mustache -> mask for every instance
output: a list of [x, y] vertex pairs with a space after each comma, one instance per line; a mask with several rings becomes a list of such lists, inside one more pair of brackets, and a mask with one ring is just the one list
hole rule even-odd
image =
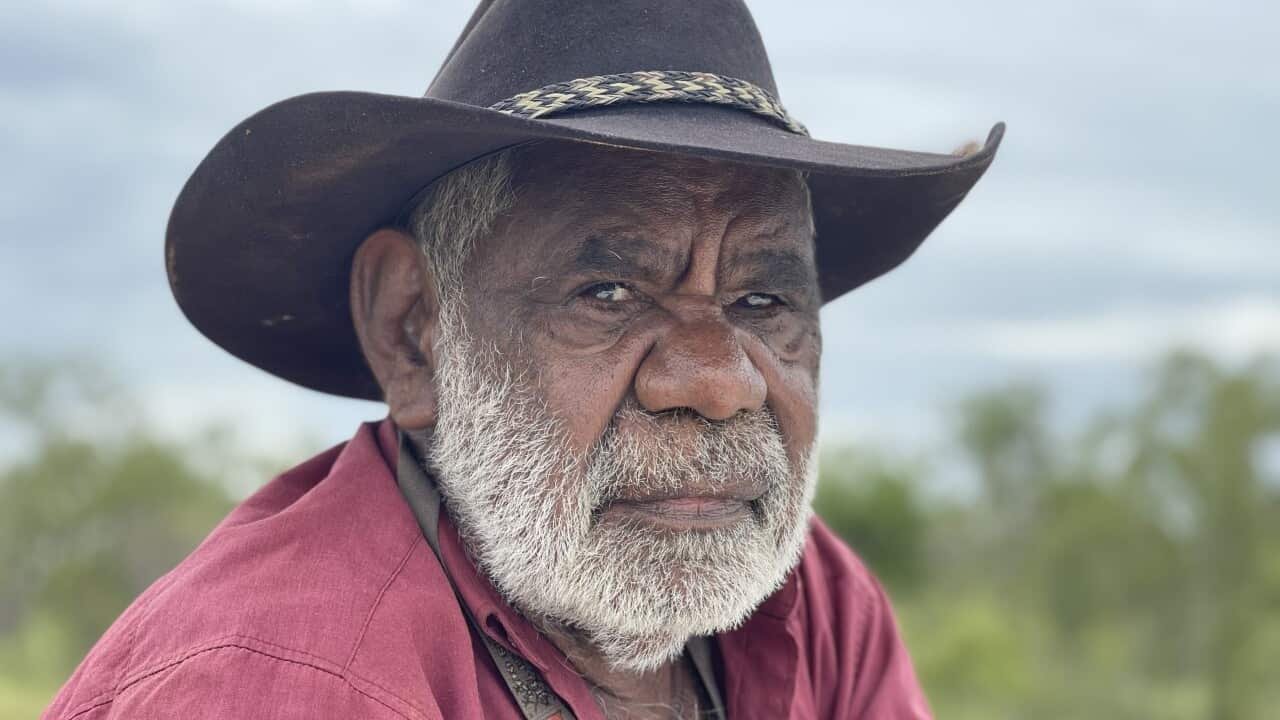
[[755, 411], [745, 411], [725, 420], [711, 420], [683, 407], [654, 414], [643, 409], [631, 398], [621, 406], [587, 456], [587, 472], [597, 511], [622, 498], [650, 495], [661, 496], [728, 494], [734, 496], [761, 497], [785, 482], [790, 470], [782, 434], [775, 415], [767, 406]]

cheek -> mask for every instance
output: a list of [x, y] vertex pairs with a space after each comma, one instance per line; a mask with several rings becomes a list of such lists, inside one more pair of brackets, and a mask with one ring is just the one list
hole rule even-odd
[[768, 388], [766, 402], [776, 416], [792, 465], [797, 465], [805, 461], [817, 435], [818, 415], [818, 371], [820, 352], [820, 336], [814, 331], [799, 334], [794, 342], [781, 346], [767, 345], [761, 341], [749, 342], [745, 345], [748, 356], [764, 376]]
[[[629, 334], [602, 342], [598, 334], [565, 329], [561, 334], [551, 330], [529, 345], [537, 371], [539, 389], [550, 410], [565, 423], [575, 452], [585, 452], [597, 442], [632, 388], [636, 371], [649, 346], [648, 340]], [[565, 343], [565, 333], [594, 337], [594, 341], [585, 346]]]
[[818, 403], [816, 383], [809, 380], [807, 375], [803, 378], [795, 378], [795, 382], [783, 386], [782, 390], [775, 392], [773, 383], [767, 401], [777, 417], [790, 460], [794, 467], [807, 459], [817, 434], [818, 415], [817, 410]]
[[753, 323], [744, 323], [743, 327], [758, 339], [776, 358], [776, 362], [786, 366], [797, 366], [816, 369], [821, 349], [821, 338], [816, 321], [812, 318], [793, 315], [780, 315]]

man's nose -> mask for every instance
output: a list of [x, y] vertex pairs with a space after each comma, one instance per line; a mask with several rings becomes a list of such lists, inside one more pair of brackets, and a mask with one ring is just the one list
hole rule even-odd
[[767, 390], [765, 379], [744, 350], [732, 326], [719, 313], [714, 317], [705, 316], [680, 322], [659, 339], [641, 364], [634, 382], [638, 403], [651, 413], [686, 407], [711, 420], [726, 420], [742, 410], [753, 411], [764, 407]]

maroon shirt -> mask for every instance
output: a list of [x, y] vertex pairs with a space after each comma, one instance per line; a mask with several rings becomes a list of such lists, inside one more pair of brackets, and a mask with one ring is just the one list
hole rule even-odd
[[[321, 454], [278, 477], [235, 509], [187, 559], [142, 594], [107, 631], [47, 709], [44, 718], [95, 720], [103, 718], [307, 718], [520, 718], [519, 710], [481, 642], [475, 640], [457, 600], [397, 486], [394, 473], [398, 453], [393, 425], [387, 421], [363, 425], [350, 442]], [[882, 589], [866, 567], [816, 518], [800, 564], [782, 589], [765, 601], [741, 628], [717, 637], [722, 664], [721, 688], [730, 718], [928, 718], [929, 712]], [[470, 561], [445, 514], [440, 515], [441, 555], [484, 632], [531, 662], [581, 720], [602, 718], [585, 681], [571, 669], [563, 655], [501, 597]]]

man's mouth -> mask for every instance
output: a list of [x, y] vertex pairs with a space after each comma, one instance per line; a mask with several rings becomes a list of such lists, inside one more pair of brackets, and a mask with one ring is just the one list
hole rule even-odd
[[629, 520], [642, 522], [664, 529], [677, 531], [712, 530], [729, 527], [754, 517], [754, 502], [759, 494], [717, 494], [711, 495], [671, 495], [619, 498], [605, 508], [601, 519]]

